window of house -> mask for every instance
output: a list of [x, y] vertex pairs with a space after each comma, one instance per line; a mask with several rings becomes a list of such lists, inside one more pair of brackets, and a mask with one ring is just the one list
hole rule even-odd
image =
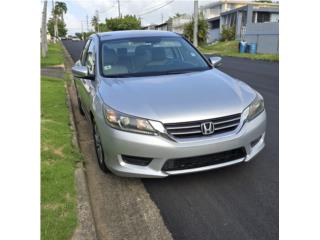
[[268, 12], [258, 12], [257, 15], [257, 22], [259, 23], [270, 22], [270, 15], [272, 15]]
[[279, 14], [277, 13], [271, 13], [270, 20], [270, 22], [279, 22]]

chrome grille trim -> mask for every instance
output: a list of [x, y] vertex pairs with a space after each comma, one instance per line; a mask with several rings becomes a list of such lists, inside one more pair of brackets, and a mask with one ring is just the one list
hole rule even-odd
[[182, 132], [171, 132], [172, 135], [184, 135], [193, 134], [202, 133], [201, 130], [196, 130], [198, 131], [194, 131]]
[[183, 126], [169, 127], [165, 128], [168, 130], [181, 129], [195, 128], [200, 127], [200, 124], [196, 124], [198, 125]]
[[185, 138], [200, 137], [204, 136], [202, 133], [201, 128], [201, 124], [205, 122], [210, 122], [210, 121], [214, 123], [215, 130], [213, 134], [212, 134], [208, 136], [216, 135], [222, 133], [230, 132], [234, 130], [239, 126], [241, 119], [241, 113], [237, 114], [216, 118], [204, 120], [194, 121], [190, 122], [170, 123], [164, 124], [165, 128], [167, 132], [171, 137], [178, 138]]
[[228, 126], [219, 127], [215, 128], [215, 130], [219, 130], [229, 128], [236, 126], [238, 126], [238, 122], [237, 124], [227, 125]]

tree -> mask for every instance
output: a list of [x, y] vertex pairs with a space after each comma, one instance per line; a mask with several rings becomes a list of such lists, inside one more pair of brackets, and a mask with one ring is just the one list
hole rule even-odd
[[106, 19], [106, 26], [109, 31], [126, 30], [136, 30], [141, 29], [141, 23], [140, 19], [133, 15], [127, 15], [121, 18], [116, 18]]
[[97, 16], [93, 16], [91, 20], [91, 25], [94, 27], [94, 31], [97, 32], [98, 32], [98, 23], [99, 25], [98, 21], [98, 17]]
[[[66, 25], [61, 19], [57, 19], [58, 36], [61, 37], [65, 37], [67, 33]], [[53, 36], [54, 38], [54, 19], [52, 18], [50, 18], [47, 25], [48, 31], [52, 38]]]
[[[206, 43], [208, 30], [208, 24], [206, 20], [204, 19], [203, 15], [201, 15], [198, 20], [198, 40], [199, 44], [203, 44]], [[192, 19], [192, 21], [186, 24], [185, 24], [183, 33], [189, 41], [193, 41], [193, 31], [194, 19]]]
[[84, 32], [82, 35], [82, 40], [86, 40], [95, 32], [88, 31], [90, 32]]
[[64, 18], [63, 15], [66, 14], [67, 10], [67, 6], [66, 3], [62, 2], [56, 2], [55, 4], [55, 8], [54, 13], [55, 15], [61, 18], [62, 22], [64, 22]]
[[99, 28], [100, 32], [105, 32], [110, 31], [107, 26], [107, 25], [103, 23], [99, 23]]
[[173, 16], [168, 18], [168, 21], [172, 21], [172, 20], [180, 17], [184, 15], [184, 14], [177, 13]]
[[83, 34], [78, 32], [74, 34], [76, 35], [75, 36], [80, 39], [82, 40], [83, 35], [82, 37]]

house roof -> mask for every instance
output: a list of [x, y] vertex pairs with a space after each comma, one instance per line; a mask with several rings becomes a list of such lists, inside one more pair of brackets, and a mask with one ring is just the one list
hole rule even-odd
[[250, 5], [257, 5], [274, 6], [279, 6], [279, 4], [277, 3], [271, 2], [273, 3], [259, 2], [246, 1], [228, 0], [220, 0], [212, 3], [206, 4], [200, 7], [204, 9], [209, 8], [213, 8], [213, 7], [221, 5], [225, 3], [229, 3]]

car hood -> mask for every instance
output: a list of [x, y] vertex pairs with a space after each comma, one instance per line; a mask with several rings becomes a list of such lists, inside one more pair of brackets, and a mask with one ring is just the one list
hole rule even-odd
[[197, 120], [214, 118], [224, 116], [240, 113], [254, 100], [256, 93], [252, 88], [240, 81], [236, 80], [216, 69], [211, 70], [181, 74], [141, 77], [119, 78], [103, 78], [99, 87], [99, 93], [104, 103], [110, 107], [123, 113], [148, 119], [160, 121], [164, 123], [193, 121]]

